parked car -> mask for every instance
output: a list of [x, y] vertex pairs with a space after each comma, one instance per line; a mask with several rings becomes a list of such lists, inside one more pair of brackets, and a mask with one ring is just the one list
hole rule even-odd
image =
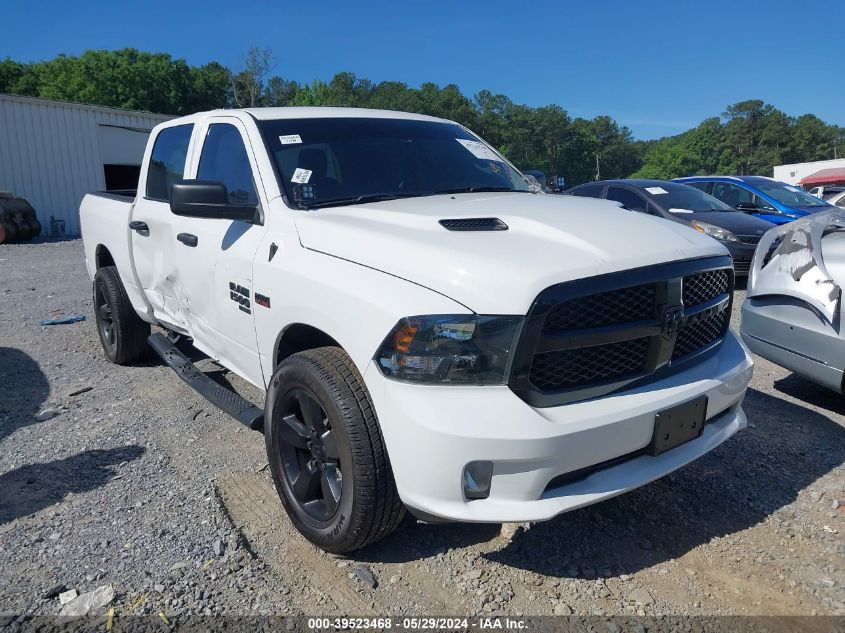
[[[734, 274], [725, 247], [688, 227], [624, 210], [603, 201], [531, 193], [522, 175], [492, 148], [457, 123], [421, 115], [345, 108], [261, 108], [208, 112], [166, 121], [151, 131], [136, 195], [88, 194], [80, 204], [87, 269], [93, 280], [96, 325], [107, 359], [125, 365], [142, 359], [149, 344], [191, 387], [252, 428], [262, 428], [273, 481], [293, 524], [306, 538], [329, 552], [347, 552], [378, 540], [399, 526], [405, 507], [428, 521], [510, 522], [543, 520], [642, 486], [709, 452], [747, 424], [741, 403], [752, 373], [753, 359], [729, 326]], [[180, 337], [266, 393], [264, 404], [250, 402], [201, 373], [174, 344]], [[150, 336], [151, 324], [165, 329]]]
[[829, 209], [830, 205], [796, 186], [788, 185], [770, 178], [759, 176], [696, 176], [676, 179], [672, 182], [683, 183], [697, 188], [719, 199], [730, 206], [776, 224], [783, 224], [816, 212]]
[[825, 193], [824, 197], [824, 201], [831, 205], [842, 208], [845, 207], [845, 187], [829, 187]]
[[[742, 306], [741, 334], [746, 343], [755, 353], [818, 383], [841, 393], [845, 392], [845, 315], [842, 304], [842, 290], [845, 285], [845, 211], [839, 209], [812, 215], [772, 230], [765, 235], [754, 261], [747, 288], [747, 297]], [[769, 245], [778, 245], [767, 261], [760, 252]]]
[[835, 194], [840, 192], [845, 191], [845, 187], [833, 185], [820, 185], [807, 190], [810, 194], [823, 200], [827, 200]]
[[682, 184], [657, 180], [628, 179], [602, 181], [584, 184], [570, 189], [570, 195], [602, 198], [618, 202], [631, 211], [646, 213], [681, 223], [712, 237], [726, 246], [732, 257], [736, 274], [741, 275], [747, 274], [758, 242], [764, 233], [775, 226], [770, 222], [740, 212], [698, 189]]

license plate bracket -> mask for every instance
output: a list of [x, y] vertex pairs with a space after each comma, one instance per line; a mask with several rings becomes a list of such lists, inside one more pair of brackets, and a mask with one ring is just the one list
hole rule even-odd
[[655, 456], [699, 437], [702, 433], [705, 425], [708, 399], [706, 394], [694, 399], [659, 412], [655, 416], [655, 421], [652, 439], [647, 451], [649, 455]]

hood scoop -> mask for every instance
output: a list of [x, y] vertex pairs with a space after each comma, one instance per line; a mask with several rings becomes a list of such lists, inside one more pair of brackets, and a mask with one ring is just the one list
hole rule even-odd
[[445, 219], [439, 220], [439, 224], [448, 230], [453, 231], [497, 231], [508, 230], [508, 225], [498, 218], [461, 218], [457, 219]]

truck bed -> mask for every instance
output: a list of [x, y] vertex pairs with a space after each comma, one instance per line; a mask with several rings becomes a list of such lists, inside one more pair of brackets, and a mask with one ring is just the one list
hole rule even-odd
[[145, 301], [137, 286], [131, 254], [131, 233], [129, 226], [136, 193], [134, 190], [114, 190], [91, 193], [85, 196], [80, 206], [80, 216], [87, 268], [92, 280], [99, 266], [116, 265], [121, 279], [132, 303], [142, 318], [150, 319]]

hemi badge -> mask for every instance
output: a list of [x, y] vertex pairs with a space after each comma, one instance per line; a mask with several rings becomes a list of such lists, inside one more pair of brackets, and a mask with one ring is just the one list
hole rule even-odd
[[254, 302], [257, 304], [270, 309], [270, 298], [264, 295], [255, 292], [254, 298]]

